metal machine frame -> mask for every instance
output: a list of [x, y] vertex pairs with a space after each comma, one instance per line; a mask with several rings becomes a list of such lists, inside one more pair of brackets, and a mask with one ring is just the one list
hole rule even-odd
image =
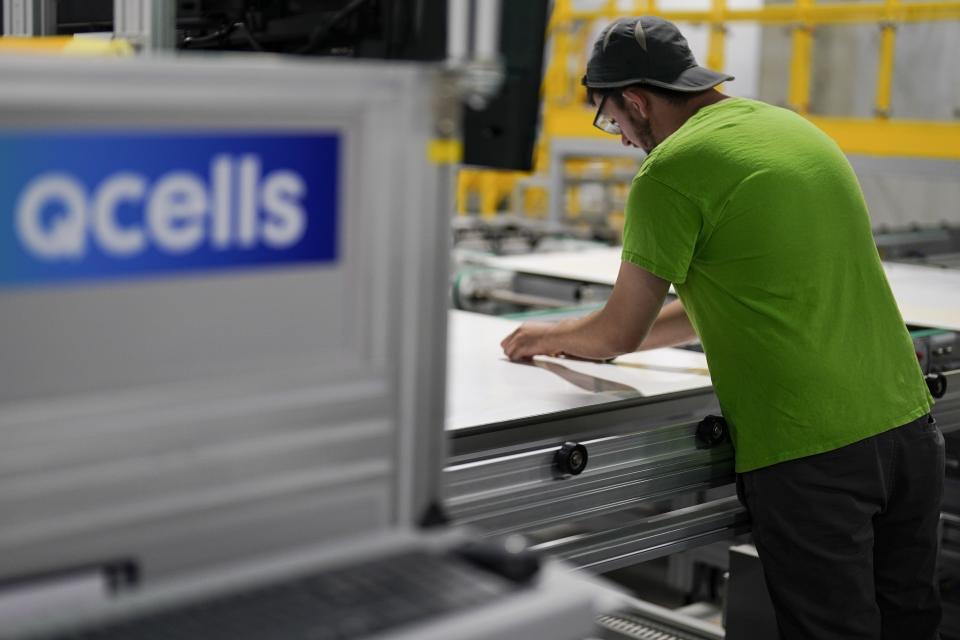
[[[411, 528], [438, 499], [446, 442], [442, 431], [447, 248], [446, 217], [451, 196], [449, 167], [426, 162], [436, 120], [432, 103], [439, 78], [433, 70], [416, 65], [330, 64], [236, 56], [231, 58], [98, 60], [0, 58], [0, 77], [11, 90], [0, 92], [0, 113], [6, 127], [177, 129], [263, 128], [267, 113], [284, 114], [269, 125], [282, 131], [331, 126], [344, 129], [345, 210], [368, 212], [345, 220], [343, 267], [352, 287], [343, 310], [349, 317], [342, 358], [299, 371], [263, 370], [179, 385], [175, 382], [84, 396], [82, 379], [72, 381], [78, 395], [7, 403], [0, 407], [4, 481], [0, 494], [4, 513], [17, 515], [0, 528], [0, 576], [11, 577], [113, 557], [122, 549], [135, 550], [142, 578], [160, 578], [315, 538], [302, 524], [323, 508], [323, 486], [332, 479], [317, 462], [338, 446], [308, 429], [311, 424], [349, 424], [354, 414], [372, 417], [371, 408], [398, 423], [396, 447], [410, 464], [392, 470], [396, 503], [383, 509], [398, 526]], [[16, 316], [40, 311], [36, 304], [66, 315], [92, 298], [168, 294], [164, 287], [132, 282], [127, 294], [83, 290], [3, 293]], [[36, 327], [37, 336], [51, 339], [30, 347], [30, 323], [19, 323], [21, 339], [4, 342], [4, 362], [52, 363], [70, 351], [69, 342], [96, 329], [81, 326], [66, 334]], [[265, 527], [249, 541], [233, 534], [239, 522]], [[261, 460], [238, 477], [237, 459], [227, 451]], [[170, 286], [169, 293], [206, 286], [200, 278]], [[136, 461], [164, 454], [166, 464], [140, 465]], [[190, 88], [189, 108], [175, 88]], [[362, 174], [381, 188], [370, 189], [357, 178]], [[196, 416], [204, 416], [202, 434], [196, 434]], [[156, 363], [174, 376], [174, 363]], [[338, 392], [323, 390], [337, 379]], [[157, 342], [176, 336], [160, 333]]]

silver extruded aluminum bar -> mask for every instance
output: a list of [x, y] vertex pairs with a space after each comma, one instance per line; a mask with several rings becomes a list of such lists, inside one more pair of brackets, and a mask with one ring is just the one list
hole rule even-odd
[[470, 0], [448, 0], [448, 23], [447, 58], [453, 62], [461, 62], [468, 57], [469, 35]]
[[533, 550], [543, 550], [576, 566], [594, 573], [602, 573], [722, 540], [730, 540], [750, 530], [749, 517], [745, 509], [734, 496], [646, 518], [635, 524], [594, 533], [570, 536], [561, 540], [548, 542], [533, 546]]
[[129, 40], [142, 51], [148, 52], [164, 50], [171, 50], [175, 47], [176, 11], [176, 4], [167, 0], [114, 0], [114, 33], [117, 38]]
[[3, 35], [28, 37], [32, 36], [55, 35], [57, 31], [57, 23], [56, 0], [3, 0], [3, 22], [4, 28]]
[[477, 0], [476, 13], [476, 24], [474, 54], [475, 59], [482, 62], [492, 62], [497, 59], [499, 51], [501, 0]]

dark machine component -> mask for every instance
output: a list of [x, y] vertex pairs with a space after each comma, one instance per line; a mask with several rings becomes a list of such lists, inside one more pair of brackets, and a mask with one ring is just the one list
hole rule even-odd
[[882, 260], [943, 267], [954, 269], [960, 267], [960, 227], [944, 224], [939, 226], [925, 226], [915, 225], [908, 228], [892, 229], [879, 229], [875, 231], [874, 236]]
[[554, 459], [554, 464], [555, 468], [560, 474], [567, 475], [578, 475], [582, 473], [587, 466], [588, 458], [588, 451], [584, 445], [573, 442], [565, 442], [556, 453]]
[[723, 417], [713, 415], [709, 415], [697, 424], [696, 437], [698, 448], [712, 448], [728, 440], [728, 426]]
[[935, 329], [913, 329], [911, 333], [918, 361], [924, 373], [936, 373], [947, 372], [960, 369], [960, 334], [954, 331]]
[[[238, 50], [386, 59], [443, 60], [446, 52], [446, 0], [176, 0], [178, 48], [190, 49]], [[63, 34], [113, 30], [113, 0], [60, 0], [58, 6], [58, 31]]]
[[532, 170], [534, 142], [536, 138], [540, 99], [540, 90], [548, 13], [548, 0], [525, 0], [521, 2], [504, 0], [502, 4], [501, 35], [500, 49], [505, 67], [505, 77], [501, 92], [482, 110], [475, 110], [467, 106], [464, 111], [464, 164], [527, 171]]
[[[177, 47], [192, 50], [262, 51], [293, 54], [378, 59], [438, 61], [446, 59], [447, 0], [177, 0]], [[500, 52], [505, 78], [498, 94], [481, 109], [463, 106], [464, 164], [515, 170], [531, 170], [539, 116], [540, 92], [549, 0], [502, 1]], [[59, 0], [58, 31], [63, 34], [113, 30], [113, 0]]]
[[[92, 640], [129, 640], [133, 638], [162, 637], [192, 640], [239, 637], [238, 629], [248, 638], [354, 638], [376, 636], [401, 626], [427, 621], [435, 616], [459, 612], [509, 596], [521, 588], [520, 583], [495, 579], [488, 568], [422, 551], [405, 551], [386, 558], [380, 557], [364, 562], [307, 574], [216, 597], [198, 597], [187, 606], [165, 606], [130, 618], [55, 636], [49, 640], [87, 639]], [[279, 620], [284, 633], [277, 633]]]
[[179, 47], [191, 49], [252, 50], [299, 54], [385, 59], [441, 60], [445, 54], [445, 2], [436, 0], [179, 0], [177, 10]]
[[58, 26], [57, 30], [58, 34], [65, 35], [81, 33], [113, 31], [113, 0], [58, 0], [56, 17]]
[[945, 395], [947, 388], [947, 378], [941, 373], [927, 374], [925, 377], [926, 382], [932, 396], [936, 399], [940, 399]]
[[469, 543], [455, 549], [454, 553], [475, 566], [479, 567], [505, 578], [519, 585], [527, 583], [539, 573], [541, 562], [539, 555], [525, 548], [511, 548], [512, 543], [518, 538], [509, 539], [495, 539]]

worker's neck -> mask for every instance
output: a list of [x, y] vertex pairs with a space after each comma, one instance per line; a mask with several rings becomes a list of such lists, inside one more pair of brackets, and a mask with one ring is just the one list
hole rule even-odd
[[730, 97], [714, 89], [712, 89], [691, 99], [681, 107], [674, 109], [672, 114], [673, 116], [667, 127], [667, 135], [671, 134], [677, 130], [690, 118], [703, 108], [729, 98]]

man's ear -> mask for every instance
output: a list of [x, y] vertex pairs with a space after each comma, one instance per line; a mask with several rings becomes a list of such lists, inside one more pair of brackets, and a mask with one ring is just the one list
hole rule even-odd
[[648, 95], [640, 89], [636, 87], [628, 87], [622, 93], [626, 106], [628, 110], [638, 110], [641, 116], [646, 119], [649, 119], [650, 105], [650, 100]]

